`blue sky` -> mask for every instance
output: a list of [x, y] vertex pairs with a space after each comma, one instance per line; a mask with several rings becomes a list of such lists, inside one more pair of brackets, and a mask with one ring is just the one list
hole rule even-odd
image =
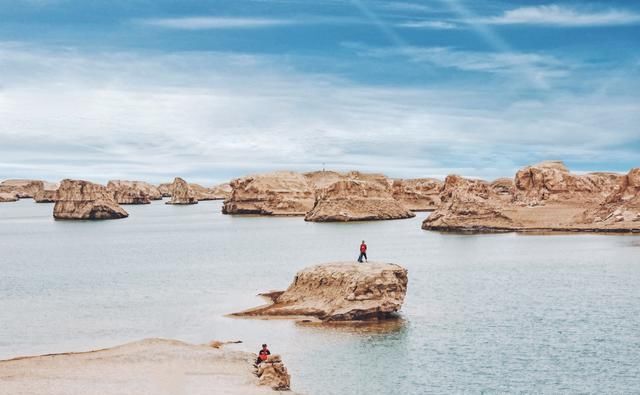
[[159, 0], [0, 0], [0, 178], [27, 177], [54, 180], [66, 177], [104, 181], [115, 178], [163, 181], [175, 175], [210, 184], [249, 173], [279, 169], [312, 170], [323, 166], [340, 170], [380, 171], [395, 177], [444, 176], [451, 173], [488, 178], [510, 176], [520, 167], [546, 159], [562, 159], [575, 171], [607, 170], [624, 171], [640, 165], [640, 3], [632, 1], [498, 1], [436, 0], [430, 1], [292, 0], [173, 1]]

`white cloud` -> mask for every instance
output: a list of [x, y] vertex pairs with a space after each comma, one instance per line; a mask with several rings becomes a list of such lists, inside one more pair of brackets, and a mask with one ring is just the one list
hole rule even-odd
[[265, 18], [245, 18], [223, 17], [215, 17], [195, 16], [193, 17], [167, 18], [152, 18], [140, 20], [137, 22], [146, 25], [165, 28], [187, 30], [226, 29], [235, 29], [260, 28], [289, 25], [296, 23], [293, 20]]
[[430, 20], [421, 20], [417, 21], [409, 21], [400, 23], [395, 26], [407, 28], [416, 28], [439, 29], [454, 29], [458, 28], [458, 25], [454, 23], [446, 21]]
[[396, 11], [422, 12], [430, 11], [431, 9], [430, 7], [423, 4], [413, 3], [409, 2], [393, 1], [386, 1], [388, 2], [383, 2], [379, 4], [379, 8]]
[[506, 11], [502, 14], [504, 15], [481, 19], [481, 22], [492, 24], [518, 24], [549, 25], [569, 27], [602, 26], [627, 25], [640, 23], [640, 14], [631, 11], [611, 9], [598, 10], [565, 6], [552, 4], [553, 5], [547, 5], [518, 8]]

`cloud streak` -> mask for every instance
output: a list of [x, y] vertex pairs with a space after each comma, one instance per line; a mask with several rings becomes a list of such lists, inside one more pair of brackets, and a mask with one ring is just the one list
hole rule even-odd
[[139, 24], [156, 27], [183, 30], [200, 30], [223, 29], [252, 29], [292, 25], [296, 23], [295, 21], [283, 19], [263, 18], [212, 17], [210, 16], [195, 16], [193, 17], [163, 18], [153, 18], [138, 20]]
[[489, 24], [500, 25], [539, 25], [569, 27], [617, 26], [621, 25], [640, 24], [640, 14], [632, 11], [612, 9], [597, 10], [581, 7], [573, 7], [553, 4], [547, 5], [518, 8], [506, 11], [502, 15], [492, 17], [479, 19], [480, 22]]

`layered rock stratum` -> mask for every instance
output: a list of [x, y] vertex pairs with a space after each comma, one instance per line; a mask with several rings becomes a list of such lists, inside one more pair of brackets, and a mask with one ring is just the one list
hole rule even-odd
[[248, 176], [233, 180], [230, 184], [232, 190], [229, 198], [225, 200], [222, 211], [225, 214], [250, 214], [283, 216], [288, 215], [305, 215], [314, 205], [314, 191], [305, 176], [299, 173], [291, 172], [274, 172], [270, 173]]
[[432, 230], [496, 232], [505, 231], [574, 231], [597, 232], [640, 232], [640, 212], [638, 208], [638, 190], [636, 186], [638, 169], [633, 169], [626, 175], [606, 173], [572, 174], [561, 162], [553, 161], [526, 167], [518, 171], [512, 183], [504, 179], [491, 183], [480, 180], [470, 180], [457, 176], [448, 176], [440, 196], [441, 206], [423, 222], [423, 228]]
[[103, 186], [86, 181], [65, 179], [61, 183], [57, 193], [57, 199], [53, 211], [54, 218], [59, 219], [115, 219], [127, 217], [128, 213], [114, 200], [113, 193]]
[[37, 192], [44, 189], [44, 182], [39, 180], [15, 179], [10, 179], [4, 181], [0, 183], [0, 194], [7, 196], [13, 195], [20, 199], [21, 198], [33, 198]]
[[171, 199], [165, 203], [167, 204], [180, 205], [198, 204], [198, 200], [195, 192], [185, 180], [179, 177], [176, 177], [173, 182], [171, 186]]
[[59, 187], [59, 183], [44, 182], [43, 189], [36, 192], [34, 196], [34, 201], [38, 203], [54, 203], [57, 199], [57, 191]]
[[198, 184], [190, 183], [190, 186], [194, 192], [196, 196], [197, 200], [201, 201], [212, 200], [221, 200], [226, 199], [230, 196], [231, 188], [228, 183], [214, 186], [215, 187], [208, 188]]
[[271, 292], [263, 295], [271, 299], [271, 304], [232, 314], [238, 316], [285, 316], [293, 317], [310, 316], [325, 321], [377, 320], [389, 318], [401, 308], [406, 294], [408, 279], [407, 270], [398, 265], [389, 263], [372, 263], [362, 264], [350, 262], [338, 262], [313, 266], [297, 273], [292, 284], [284, 291]]
[[89, 394], [114, 395], [169, 394], [207, 395], [212, 394], [244, 395], [249, 394], [273, 394], [276, 388], [280, 390], [288, 389], [288, 374], [281, 361], [262, 367], [261, 377], [257, 377], [252, 364], [255, 358], [251, 353], [214, 348], [203, 345], [194, 345], [174, 340], [158, 339], [148, 339], [111, 348], [86, 352], [55, 354], [17, 358], [0, 362], [0, 393], [10, 394], [84, 395]]
[[148, 183], [142, 181], [110, 180], [107, 185], [107, 189], [113, 193], [114, 198], [118, 204], [149, 204], [151, 200], [158, 200], [162, 199], [162, 195], [158, 189], [158, 188]]

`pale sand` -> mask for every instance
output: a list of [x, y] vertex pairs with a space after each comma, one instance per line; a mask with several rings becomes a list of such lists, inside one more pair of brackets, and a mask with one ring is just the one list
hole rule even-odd
[[273, 394], [277, 392], [265, 386], [258, 386], [258, 379], [254, 374], [252, 365], [254, 357], [251, 353], [213, 348], [205, 345], [193, 345], [174, 340], [156, 339], [148, 339], [107, 349], [78, 353], [69, 353], [17, 358], [0, 362], [0, 394], [14, 395], [29, 394], [64, 395], [182, 395], [218, 394], [227, 395]]

